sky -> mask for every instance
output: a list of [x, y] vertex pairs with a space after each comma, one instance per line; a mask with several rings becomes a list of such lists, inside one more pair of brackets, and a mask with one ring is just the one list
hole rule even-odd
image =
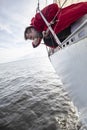
[[[38, 0], [0, 0], [0, 63], [8, 62], [10, 61], [17, 60], [21, 58], [29, 55], [29, 57], [36, 56], [36, 54], [40, 56], [40, 54], [43, 55], [47, 53], [46, 51], [46, 47], [44, 45], [40, 45], [40, 46], [34, 49], [32, 46], [32, 41], [29, 40], [27, 41], [24, 40], [24, 31], [26, 27], [30, 24], [31, 18], [35, 15], [37, 6]], [[53, 0], [39, 0], [40, 2], [40, 9], [41, 9], [47, 5], [53, 3]], [[67, 1], [68, 3], [68, 0]]]
[[[8, 62], [10, 61], [17, 60], [24, 56], [29, 55], [29, 57], [32, 57], [32, 53], [34, 56], [34, 53], [38, 55], [41, 53], [42, 53], [42, 49], [43, 50], [46, 50], [44, 45], [40, 45], [38, 48], [34, 49], [31, 44], [33, 42], [29, 40], [27, 41], [24, 40], [24, 31], [25, 29], [30, 23], [31, 18], [35, 15], [37, 6], [38, 0], [0, 0], [0, 63]], [[46, 5], [46, 0], [40, 0], [40, 9], [42, 9]], [[52, 0], [50, 0], [50, 2], [48, 4], [52, 3]], [[46, 51], [43, 51], [43, 54], [44, 53], [46, 53]]]

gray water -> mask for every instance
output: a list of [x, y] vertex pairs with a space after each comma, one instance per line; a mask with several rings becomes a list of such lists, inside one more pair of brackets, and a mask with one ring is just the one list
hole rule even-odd
[[45, 57], [41, 57], [43, 58], [39, 58], [35, 59], [35, 58], [18, 61], [9, 63], [1, 64], [0, 67], [0, 130], [76, 130], [75, 126], [76, 124], [77, 118], [75, 110], [73, 105], [69, 98], [67, 93], [63, 88], [60, 81], [53, 68], [51, 65], [50, 61]]

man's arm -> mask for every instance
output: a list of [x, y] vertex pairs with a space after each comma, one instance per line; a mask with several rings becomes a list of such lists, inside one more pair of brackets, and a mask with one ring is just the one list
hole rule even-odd
[[[53, 4], [49, 5], [43, 9], [41, 11], [48, 22], [51, 22], [55, 16], [59, 9], [59, 8], [57, 4]], [[46, 30], [47, 28], [47, 27], [45, 23], [39, 13], [37, 13], [33, 19], [32, 21], [31, 19], [31, 25], [33, 25], [36, 29], [37, 31], [42, 32]]]

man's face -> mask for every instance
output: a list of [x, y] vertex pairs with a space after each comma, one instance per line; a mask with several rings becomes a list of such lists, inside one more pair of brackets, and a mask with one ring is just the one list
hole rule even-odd
[[27, 39], [33, 40], [38, 37], [38, 35], [37, 31], [33, 28], [31, 28], [26, 34]]

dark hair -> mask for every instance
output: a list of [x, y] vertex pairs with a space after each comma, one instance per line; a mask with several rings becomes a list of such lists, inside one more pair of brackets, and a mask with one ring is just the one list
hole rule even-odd
[[31, 31], [32, 28], [36, 30], [38, 34], [38, 35], [41, 39], [43, 37], [42, 32], [38, 32], [35, 28], [36, 27], [31, 26], [30, 26], [26, 27], [26, 28], [24, 32], [24, 36], [25, 40], [27, 40], [26, 33], [32, 32]]
[[27, 33], [32, 30], [30, 29], [35, 27], [32, 26], [28, 26], [28, 28], [27, 26], [24, 32], [24, 36], [25, 40], [27, 40], [26, 33]]

